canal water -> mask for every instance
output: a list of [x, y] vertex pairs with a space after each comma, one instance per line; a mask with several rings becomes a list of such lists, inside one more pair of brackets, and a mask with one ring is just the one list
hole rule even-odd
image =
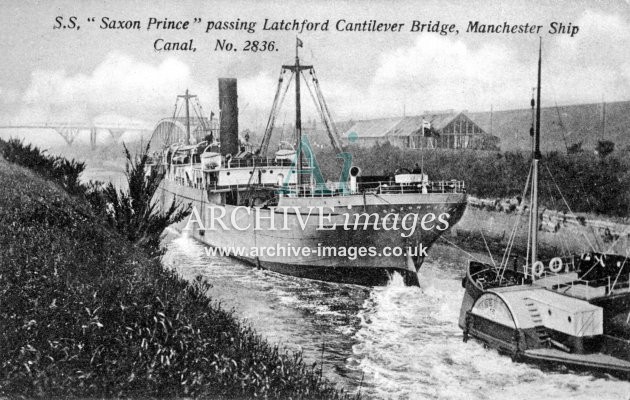
[[386, 399], [581, 399], [629, 399], [630, 384], [608, 376], [560, 370], [546, 370], [513, 361], [473, 341], [464, 344], [457, 322], [463, 291], [461, 283], [464, 268], [470, 256], [455, 248], [445, 245], [434, 246], [420, 273], [421, 287], [405, 287], [400, 276], [394, 276], [389, 286], [372, 288], [299, 279], [256, 269], [232, 259], [208, 256], [202, 244], [171, 231], [165, 241], [167, 252], [164, 258], [165, 264], [190, 280], [201, 274], [213, 286], [209, 294], [227, 309], [231, 309], [270, 341], [290, 350], [302, 350], [307, 362], [323, 365], [322, 374], [338, 386], [353, 393], [360, 392], [363, 398]]

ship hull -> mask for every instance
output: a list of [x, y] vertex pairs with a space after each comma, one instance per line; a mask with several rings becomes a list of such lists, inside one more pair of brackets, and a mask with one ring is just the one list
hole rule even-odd
[[[394, 196], [348, 196], [308, 199], [310, 207], [334, 207], [335, 212], [329, 216], [324, 224], [314, 215], [304, 224], [308, 210], [298, 199], [287, 199], [286, 205], [302, 211], [302, 216], [270, 210], [258, 210], [261, 214], [257, 225], [255, 213], [243, 207], [221, 204], [204, 190], [179, 185], [172, 181], [164, 180], [158, 193], [160, 203], [168, 207], [172, 201], [190, 205], [198, 210], [199, 218], [206, 222], [210, 213], [230, 215], [235, 214], [238, 225], [249, 229], [226, 229], [219, 224], [214, 224], [213, 229], [191, 222], [189, 218], [177, 224], [174, 228], [184, 231], [195, 239], [208, 246], [225, 250], [240, 250], [239, 255], [232, 252], [223, 255], [241, 260], [257, 267], [292, 276], [319, 280], [372, 286], [386, 284], [393, 273], [400, 273], [408, 285], [418, 285], [417, 271], [424, 259], [423, 255], [439, 237], [460, 219], [464, 211], [466, 195], [461, 193], [420, 194], [423, 201], [419, 201], [419, 193]], [[369, 213], [383, 215], [403, 212], [416, 212], [420, 221], [425, 214], [448, 214], [448, 229], [437, 230], [445, 225], [433, 224], [432, 229], [423, 229], [419, 225], [412, 234], [408, 231], [377, 229], [373, 226], [361, 226], [357, 229], [346, 229], [342, 222], [355, 213]], [[406, 254], [388, 254], [395, 248], [402, 249]], [[262, 253], [261, 249], [274, 249], [277, 254]], [[310, 248], [313, 254], [303, 254], [300, 250]], [[213, 206], [222, 209], [212, 211]], [[362, 248], [367, 254], [359, 254]], [[344, 248], [347, 252], [339, 255]]]
[[[608, 342], [615, 339], [606, 335], [602, 341], [602, 351], [597, 353], [585, 354], [568, 353], [560, 350], [549, 348], [527, 348], [526, 342], [535, 342], [536, 333], [532, 329], [514, 329], [476, 315], [468, 313], [468, 329], [465, 334], [465, 341], [469, 337], [474, 338], [489, 347], [495, 349], [500, 353], [512, 357], [514, 361], [537, 365], [544, 368], [559, 367], [582, 371], [606, 373], [626, 380], [630, 380], [630, 362], [623, 357], [619, 358], [620, 353], [612, 353], [605, 348]], [[523, 342], [519, 343], [513, 339], [519, 337], [523, 338]], [[627, 354], [627, 348], [623, 348]]]
[[483, 293], [483, 289], [475, 283], [471, 276], [479, 272], [482, 267], [482, 263], [471, 263], [466, 270], [466, 275], [462, 281], [462, 285], [465, 290], [461, 308], [460, 309], [460, 314], [458, 322], [459, 327], [464, 330], [466, 327], [466, 317], [468, 312], [471, 311], [473, 306], [476, 301]]
[[400, 274], [403, 278], [406, 285], [411, 286], [418, 286], [419, 282], [417, 272], [406, 269], [391, 268], [369, 267], [343, 267], [312, 265], [296, 265], [286, 262], [277, 262], [261, 261], [244, 258], [239, 258], [243, 261], [253, 266], [282, 274], [296, 277], [330, 282], [368, 286], [382, 286], [387, 284], [394, 273]]
[[[628, 337], [627, 323], [617, 321], [619, 315], [626, 318], [630, 296], [607, 297], [589, 302], [604, 309], [604, 334], [571, 341], [566, 340], [567, 336], [545, 327], [512, 327], [477, 314], [473, 310], [481, 296], [489, 292], [492, 286], [486, 288], [474, 278], [486, 277], [488, 282], [493, 282], [492, 269], [481, 263], [471, 262], [462, 281], [465, 290], [458, 323], [464, 334], [464, 341], [473, 338], [487, 346], [512, 357], [516, 361], [539, 365], [546, 368], [553, 367], [566, 367], [576, 370], [607, 373], [625, 379], [630, 379], [630, 341]], [[576, 345], [571, 350], [551, 347], [547, 341], [546, 336], [559, 342], [570, 343]], [[523, 279], [520, 275], [507, 270], [505, 279]], [[510, 316], [515, 309], [513, 305], [510, 309]]]

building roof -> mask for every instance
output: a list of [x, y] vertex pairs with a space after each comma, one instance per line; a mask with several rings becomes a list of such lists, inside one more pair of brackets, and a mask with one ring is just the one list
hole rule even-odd
[[359, 138], [379, 138], [388, 136], [389, 133], [394, 130], [404, 117], [396, 117], [394, 118], [385, 118], [360, 121], [355, 122], [343, 135], [343, 137], [347, 137], [351, 132], [356, 132]]
[[399, 122], [392, 131], [388, 132], [388, 136], [407, 136], [414, 135], [418, 134], [421, 130], [422, 126], [423, 118], [422, 116], [410, 116], [408, 117], [401, 118]]
[[398, 137], [405, 137], [418, 134], [422, 126], [423, 120], [429, 122], [434, 129], [439, 131], [461, 114], [458, 112], [449, 112], [451, 113], [430, 114], [402, 117], [384, 118], [358, 121], [348, 128], [343, 135], [344, 138], [353, 132], [357, 134], [359, 138], [375, 138]]
[[451, 112], [449, 113], [431, 114], [427, 114], [423, 115], [424, 119], [430, 122], [432, 127], [436, 130], [440, 130], [445, 127], [458, 116], [462, 113], [460, 112]]

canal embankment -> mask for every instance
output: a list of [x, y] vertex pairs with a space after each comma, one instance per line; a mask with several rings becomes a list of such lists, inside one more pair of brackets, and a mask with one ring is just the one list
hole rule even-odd
[[[453, 242], [468, 251], [491, 252], [495, 258], [501, 260], [507, 247], [511, 243], [511, 254], [523, 258], [527, 252], [529, 229], [529, 205], [516, 199], [481, 199], [470, 196], [464, 215], [445, 237], [445, 241]], [[541, 257], [545, 258], [592, 251], [615, 254], [625, 254], [630, 248], [630, 223], [624, 219], [586, 213], [575, 213], [558, 211], [542, 207], [539, 211], [537, 220], [539, 251]]]
[[318, 368], [304, 363], [300, 353], [291, 353], [271, 344], [206, 295], [209, 283], [200, 278], [189, 283], [161, 265], [161, 259], [119, 232], [87, 201], [79, 183], [76, 164], [48, 159], [36, 149], [7, 148], [3, 141], [1, 151], [16, 163], [0, 158], [0, 275], [0, 396], [106, 398], [114, 397], [307, 398], [344, 398], [343, 394], [322, 379]]

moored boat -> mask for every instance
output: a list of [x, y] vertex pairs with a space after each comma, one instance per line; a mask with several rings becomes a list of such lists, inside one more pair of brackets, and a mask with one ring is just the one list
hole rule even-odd
[[532, 107], [536, 106], [535, 128], [533, 132], [531, 188], [530, 233], [529, 251], [524, 265], [519, 265], [516, 258], [511, 258], [509, 245], [500, 266], [471, 260], [462, 283], [465, 290], [458, 325], [463, 329], [465, 342], [472, 337], [503, 353], [509, 354], [515, 359], [534, 363], [563, 365], [571, 368], [607, 372], [630, 380], [630, 265], [628, 255], [591, 251], [543, 260], [537, 259], [538, 206], [537, 202], [538, 180], [538, 163], [540, 159], [540, 90], [542, 53], [539, 49], [537, 101], [532, 100]]

